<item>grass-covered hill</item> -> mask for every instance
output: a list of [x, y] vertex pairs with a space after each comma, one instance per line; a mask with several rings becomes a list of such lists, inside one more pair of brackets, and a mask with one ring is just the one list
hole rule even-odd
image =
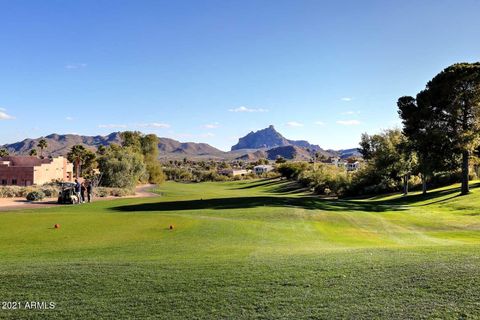
[[[201, 318], [283, 318], [287, 319], [308, 318], [474, 318], [480, 316], [480, 215], [480, 188], [474, 187], [471, 195], [458, 197], [458, 186], [434, 190], [426, 197], [416, 194], [405, 197], [394, 195], [361, 200], [325, 200], [303, 193], [290, 183], [276, 180], [191, 184], [167, 183], [158, 189], [159, 198], [106, 201], [85, 205], [0, 213], [0, 301], [55, 301], [57, 309], [46, 311], [0, 311], [0, 318], [99, 318]], [[55, 223], [61, 224], [61, 229], [52, 229]]]

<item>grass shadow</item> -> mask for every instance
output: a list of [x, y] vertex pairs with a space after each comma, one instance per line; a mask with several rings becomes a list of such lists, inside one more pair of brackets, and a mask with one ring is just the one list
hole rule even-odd
[[278, 178], [266, 178], [268, 179], [263, 179], [258, 182], [249, 183], [248, 185], [239, 187], [231, 188], [233, 189], [240, 190], [244, 190], [251, 189], [259, 187], [265, 187], [277, 184], [283, 183], [285, 181], [283, 181]]
[[[394, 199], [384, 200], [375, 200], [371, 201], [377, 203], [387, 205], [391, 204], [398, 205], [413, 205], [418, 202], [429, 201], [418, 206], [426, 206], [441, 203], [461, 196], [460, 193], [460, 187], [456, 187], [458, 188], [443, 189], [431, 191], [426, 194], [422, 194], [422, 193], [400, 197]], [[473, 189], [480, 187], [480, 183], [475, 183], [470, 185], [470, 188]]]
[[113, 207], [112, 210], [123, 212], [170, 211], [214, 210], [237, 209], [244, 209], [262, 207], [266, 206], [271, 207], [293, 207], [311, 210], [342, 211], [361, 211], [374, 212], [395, 211], [406, 210], [400, 206], [351, 201], [333, 200], [322, 199], [312, 196], [294, 197], [259, 196], [257, 197], [212, 198], [214, 199], [196, 200], [168, 201], [128, 205]]

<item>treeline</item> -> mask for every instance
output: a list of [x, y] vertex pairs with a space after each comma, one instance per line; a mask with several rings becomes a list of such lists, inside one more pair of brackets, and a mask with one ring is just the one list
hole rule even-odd
[[[67, 155], [68, 160], [74, 164], [74, 171], [76, 177], [82, 176], [88, 179], [99, 178], [99, 185], [107, 187], [132, 189], [139, 183], [146, 183], [159, 184], [163, 182], [165, 178], [160, 162], [158, 160], [159, 153], [158, 148], [158, 137], [153, 134], [145, 135], [139, 132], [126, 131], [121, 133], [121, 137], [122, 141], [121, 145], [113, 144], [106, 146], [100, 146], [95, 153], [87, 149], [82, 145], [75, 145]], [[96, 174], [100, 171], [100, 175]]]
[[[197, 161], [185, 158], [182, 160], [171, 160], [164, 163], [163, 168], [166, 180], [181, 182], [203, 182], [218, 181], [216, 182], [226, 181], [252, 179], [260, 177], [251, 171], [255, 165], [268, 163], [268, 160], [262, 159], [252, 163], [247, 163], [241, 160], [228, 161], [217, 161], [211, 160], [205, 161], [201, 160]], [[237, 175], [221, 174], [223, 170], [239, 170], [243, 169], [251, 172], [241, 175]]]
[[279, 171], [284, 177], [295, 179], [319, 193], [342, 195], [375, 194], [402, 190], [405, 195], [412, 188], [422, 189], [425, 194], [429, 187], [435, 187], [461, 181], [461, 194], [467, 194], [469, 190], [469, 180], [478, 177], [480, 145], [480, 63], [462, 63], [452, 65], [441, 72], [426, 84], [426, 88], [413, 97], [405, 96], [398, 99], [398, 112], [403, 124], [403, 129], [391, 129], [375, 135], [362, 134], [359, 150], [365, 161], [360, 169], [351, 173], [323, 164], [319, 166], [299, 163], [288, 163], [280, 166]]

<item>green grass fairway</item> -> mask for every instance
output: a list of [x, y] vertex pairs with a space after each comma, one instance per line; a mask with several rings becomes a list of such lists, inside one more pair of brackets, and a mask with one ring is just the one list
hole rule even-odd
[[[123, 199], [78, 206], [67, 206], [0, 213], [0, 301], [52, 301], [57, 304], [54, 310], [0, 310], [0, 318], [57, 319], [160, 319], [220, 319], [256, 318], [269, 319], [332, 319], [341, 318], [360, 319], [397, 318], [480, 319], [480, 188], [473, 187], [471, 196], [458, 197], [458, 186], [435, 190], [425, 197], [414, 193], [408, 197], [388, 196], [364, 200], [323, 200], [297, 191], [291, 183], [274, 180], [194, 184], [166, 183], [158, 189], [162, 197], [142, 199]], [[59, 230], [52, 229], [55, 223], [62, 225]]]

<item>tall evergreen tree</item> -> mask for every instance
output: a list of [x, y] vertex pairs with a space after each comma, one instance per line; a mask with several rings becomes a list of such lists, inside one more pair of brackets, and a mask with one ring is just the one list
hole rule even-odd
[[[417, 95], [416, 100], [410, 97], [404, 97], [399, 100], [399, 112], [404, 122], [404, 132], [413, 142], [414, 147], [420, 152], [421, 161], [425, 167], [430, 163], [438, 164], [437, 160], [440, 155], [444, 160], [438, 162], [443, 165], [454, 164], [455, 155], [462, 157], [461, 169], [462, 173], [462, 181], [461, 194], [467, 194], [469, 190], [469, 159], [473, 151], [480, 146], [480, 63], [460, 63], [448, 67], [428, 82], [426, 89]], [[424, 169], [426, 171], [432, 172], [432, 168]]]

